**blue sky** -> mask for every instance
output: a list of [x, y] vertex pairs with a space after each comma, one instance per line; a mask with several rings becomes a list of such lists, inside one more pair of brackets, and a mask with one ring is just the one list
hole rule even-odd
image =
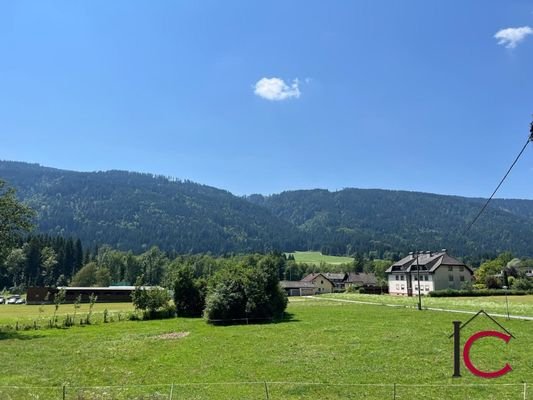
[[[488, 197], [526, 140], [533, 110], [533, 1], [308, 1], [300, 1], [182, 1], [0, 2], [0, 159], [26, 161], [59, 168], [85, 171], [119, 169], [163, 174], [223, 188], [238, 195], [320, 187], [333, 190], [349, 187], [396, 189]], [[533, 199], [533, 148], [531, 144], [497, 196]]]

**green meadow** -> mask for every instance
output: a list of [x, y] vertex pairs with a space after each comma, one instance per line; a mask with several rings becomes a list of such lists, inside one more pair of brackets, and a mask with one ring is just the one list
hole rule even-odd
[[297, 252], [291, 253], [286, 253], [287, 257], [290, 254], [294, 256], [296, 262], [301, 263], [314, 264], [318, 265], [322, 263], [336, 265], [353, 262], [353, 258], [349, 257], [345, 257], [324, 255], [319, 252], [308, 251], [302, 252]]
[[[200, 319], [183, 318], [148, 321], [123, 321], [60, 329], [45, 329], [21, 331], [5, 330], [0, 334], [1, 354], [0, 399], [62, 399], [78, 399], [402, 399], [533, 399], [533, 322], [528, 321], [497, 319], [517, 338], [508, 343], [489, 338], [478, 341], [471, 352], [477, 367], [488, 370], [499, 369], [508, 361], [514, 370], [500, 379], [487, 380], [472, 376], [463, 365], [461, 378], [452, 378], [452, 320], [466, 320], [470, 316], [441, 312], [340, 302], [326, 299], [292, 298], [289, 304], [286, 319], [277, 323], [253, 325], [213, 326]], [[19, 311], [23, 317], [33, 316], [33, 306], [1, 306], [0, 324], [11, 323]], [[479, 330], [498, 329], [488, 318], [479, 318], [464, 329], [462, 341]], [[104, 308], [118, 310], [117, 305], [99, 305], [99, 313]], [[531, 384], [524, 398], [524, 382]]]
[[[508, 309], [510, 315], [524, 316], [533, 317], [533, 295], [526, 295], [522, 296], [493, 296], [471, 297], [433, 297], [421, 296], [422, 308], [434, 308], [478, 312], [476, 311], [483, 310], [490, 314], [490, 313], [506, 315]], [[353, 293], [337, 293], [335, 294], [327, 294], [321, 295], [321, 298], [326, 298], [365, 302], [384, 305], [389, 304], [416, 308], [418, 303], [418, 297], [395, 296], [383, 295], [373, 295]]]

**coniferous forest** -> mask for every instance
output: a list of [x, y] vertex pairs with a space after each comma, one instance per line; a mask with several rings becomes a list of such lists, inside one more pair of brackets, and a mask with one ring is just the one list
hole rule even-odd
[[[240, 198], [227, 191], [191, 182], [147, 174], [119, 171], [85, 173], [60, 170], [27, 163], [0, 161], [0, 178], [13, 188], [20, 199], [36, 211], [33, 242], [40, 240], [59, 254], [61, 246], [46, 242], [57, 236], [73, 239], [73, 248], [79, 238], [87, 250], [107, 245], [115, 249], [141, 254], [156, 246], [169, 255], [209, 253], [216, 255], [235, 253], [306, 250], [319, 250], [326, 254], [344, 255], [365, 254], [378, 258], [393, 258], [417, 249], [447, 249], [456, 256], [478, 258], [509, 251], [518, 256], [533, 256], [533, 249], [530, 244], [533, 236], [533, 201], [495, 199], [471, 230], [465, 232], [467, 225], [476, 215], [483, 203], [483, 199], [400, 191], [357, 189], [345, 189], [340, 191], [314, 190], [289, 191], [270, 196], [254, 195]], [[54, 279], [72, 270], [70, 261], [55, 272]], [[71, 252], [65, 248], [61, 254]]]

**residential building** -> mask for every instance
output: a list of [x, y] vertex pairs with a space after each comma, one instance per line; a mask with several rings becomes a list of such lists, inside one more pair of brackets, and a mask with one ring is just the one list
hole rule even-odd
[[470, 282], [472, 282], [473, 274], [473, 270], [452, 256], [448, 255], [445, 248], [439, 252], [432, 252], [428, 251], [421, 253], [411, 253], [406, 257], [396, 262], [387, 269], [389, 292], [392, 295], [402, 295], [409, 296], [418, 295], [419, 289], [421, 294], [425, 295], [432, 291], [446, 289], [460, 289]]
[[302, 278], [301, 282], [312, 282], [316, 289], [316, 294], [326, 293], [330, 293], [334, 291], [335, 284], [326, 277], [325, 274], [319, 273], [312, 273]]
[[378, 285], [377, 279], [374, 273], [364, 273], [363, 272], [359, 273], [350, 272], [347, 277], [344, 283], [346, 289], [349, 287], [356, 287], [360, 288], [373, 287], [379, 286]]
[[334, 289], [332, 289], [336, 292], [339, 292], [344, 291], [345, 287], [345, 281], [348, 275], [349, 274], [343, 273], [323, 273], [324, 276], [334, 284]]

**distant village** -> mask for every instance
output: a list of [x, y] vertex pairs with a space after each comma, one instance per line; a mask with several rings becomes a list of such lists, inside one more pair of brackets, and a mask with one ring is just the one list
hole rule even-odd
[[309, 274], [298, 281], [290, 281], [286, 280], [279, 282], [289, 296], [301, 296], [348, 291], [358, 291], [371, 294], [388, 293], [392, 295], [411, 296], [420, 294], [425, 295], [433, 291], [447, 289], [463, 289], [467, 283], [471, 283], [473, 279], [473, 270], [465, 264], [447, 253], [446, 248], [438, 252], [432, 252], [412, 253], [391, 265], [386, 271], [387, 277], [387, 285], [380, 285], [374, 273], [325, 273], [319, 272]]

